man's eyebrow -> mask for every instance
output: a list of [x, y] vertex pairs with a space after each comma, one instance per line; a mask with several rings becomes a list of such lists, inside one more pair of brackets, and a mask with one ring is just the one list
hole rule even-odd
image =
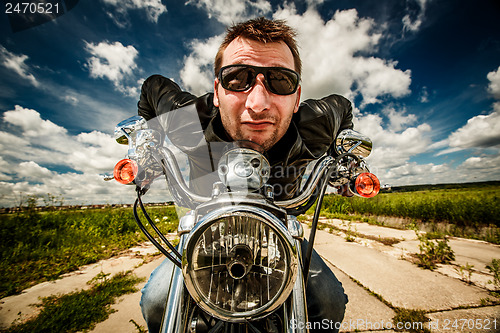
[[271, 65], [267, 66], [259, 66], [253, 65], [248, 63], [243, 60], [238, 60], [226, 66], [237, 65], [247, 65], [256, 67], [269, 68], [274, 68], [272, 67], [279, 68], [286, 68], [295, 71], [295, 69], [291, 67], [278, 63], [272, 63]]

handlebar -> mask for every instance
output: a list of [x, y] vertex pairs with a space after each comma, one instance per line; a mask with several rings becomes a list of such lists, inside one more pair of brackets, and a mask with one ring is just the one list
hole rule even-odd
[[[170, 191], [173, 196], [190, 208], [194, 208], [203, 203], [210, 201], [212, 197], [197, 194], [190, 190], [185, 181], [180, 171], [174, 154], [167, 147], [163, 147], [157, 151], [160, 154], [152, 154], [155, 159], [163, 168], [168, 180], [167, 182]], [[305, 184], [303, 189], [299, 195], [291, 199], [273, 201], [277, 206], [287, 210], [288, 214], [296, 215], [298, 211], [302, 212], [301, 206], [305, 206], [309, 207], [316, 199], [318, 193], [314, 193], [322, 180], [326, 182], [325, 176], [327, 172], [336, 162], [335, 158], [327, 155], [320, 159], [315, 165]]]

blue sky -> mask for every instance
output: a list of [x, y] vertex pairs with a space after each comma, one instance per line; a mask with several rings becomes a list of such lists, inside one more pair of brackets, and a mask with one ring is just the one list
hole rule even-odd
[[[137, 112], [136, 106], [142, 81], [150, 75], [158, 73], [174, 79], [184, 89], [200, 95], [211, 90], [213, 57], [227, 24], [259, 16], [281, 18], [297, 29], [303, 65], [302, 98], [319, 98], [332, 93], [343, 94], [355, 104], [355, 128], [373, 138], [374, 150], [368, 161], [383, 183], [394, 185], [500, 180], [500, 5], [495, 1], [433, 0], [379, 1], [333, 0], [273, 1], [201, 0], [179, 1], [151, 0], [68, 0], [58, 1], [63, 9], [74, 7], [50, 22], [19, 31], [11, 28], [12, 14], [0, 13], [0, 206], [15, 206], [24, 195], [61, 195], [67, 203], [128, 203], [133, 201], [133, 188], [102, 181], [99, 175], [109, 171], [126, 152], [126, 147], [113, 143], [112, 134], [115, 124]], [[157, 196], [152, 195], [150, 200], [161, 200], [161, 190]]]

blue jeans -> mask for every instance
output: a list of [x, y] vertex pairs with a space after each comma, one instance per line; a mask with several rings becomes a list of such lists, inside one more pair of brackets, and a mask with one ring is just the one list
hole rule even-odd
[[[306, 289], [306, 297], [310, 329], [310, 333], [317, 332], [338, 332], [334, 323], [340, 323], [336, 326], [339, 327], [343, 319], [345, 311], [345, 306], [348, 301], [348, 297], [344, 294], [344, 290], [341, 283], [317, 253], [313, 251], [310, 267], [308, 283]], [[141, 307], [143, 316], [148, 326], [149, 333], [155, 333], [159, 332], [162, 318], [165, 307], [171, 275], [175, 265], [166, 258], [152, 273], [146, 285], [142, 290]], [[308, 243], [305, 239], [302, 243], [302, 255], [305, 256]]]

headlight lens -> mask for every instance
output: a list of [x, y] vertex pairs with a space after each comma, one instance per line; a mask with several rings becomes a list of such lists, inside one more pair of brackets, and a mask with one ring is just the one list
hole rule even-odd
[[259, 318], [281, 305], [288, 296], [295, 280], [297, 265], [297, 253], [291, 237], [279, 219], [265, 211], [252, 207], [244, 209], [239, 206], [238, 210], [232, 209], [229, 213], [226, 208], [212, 213], [193, 230], [183, 255], [183, 271], [187, 288], [192, 296], [202, 308], [221, 319], [231, 321], [241, 321], [251, 318]]

